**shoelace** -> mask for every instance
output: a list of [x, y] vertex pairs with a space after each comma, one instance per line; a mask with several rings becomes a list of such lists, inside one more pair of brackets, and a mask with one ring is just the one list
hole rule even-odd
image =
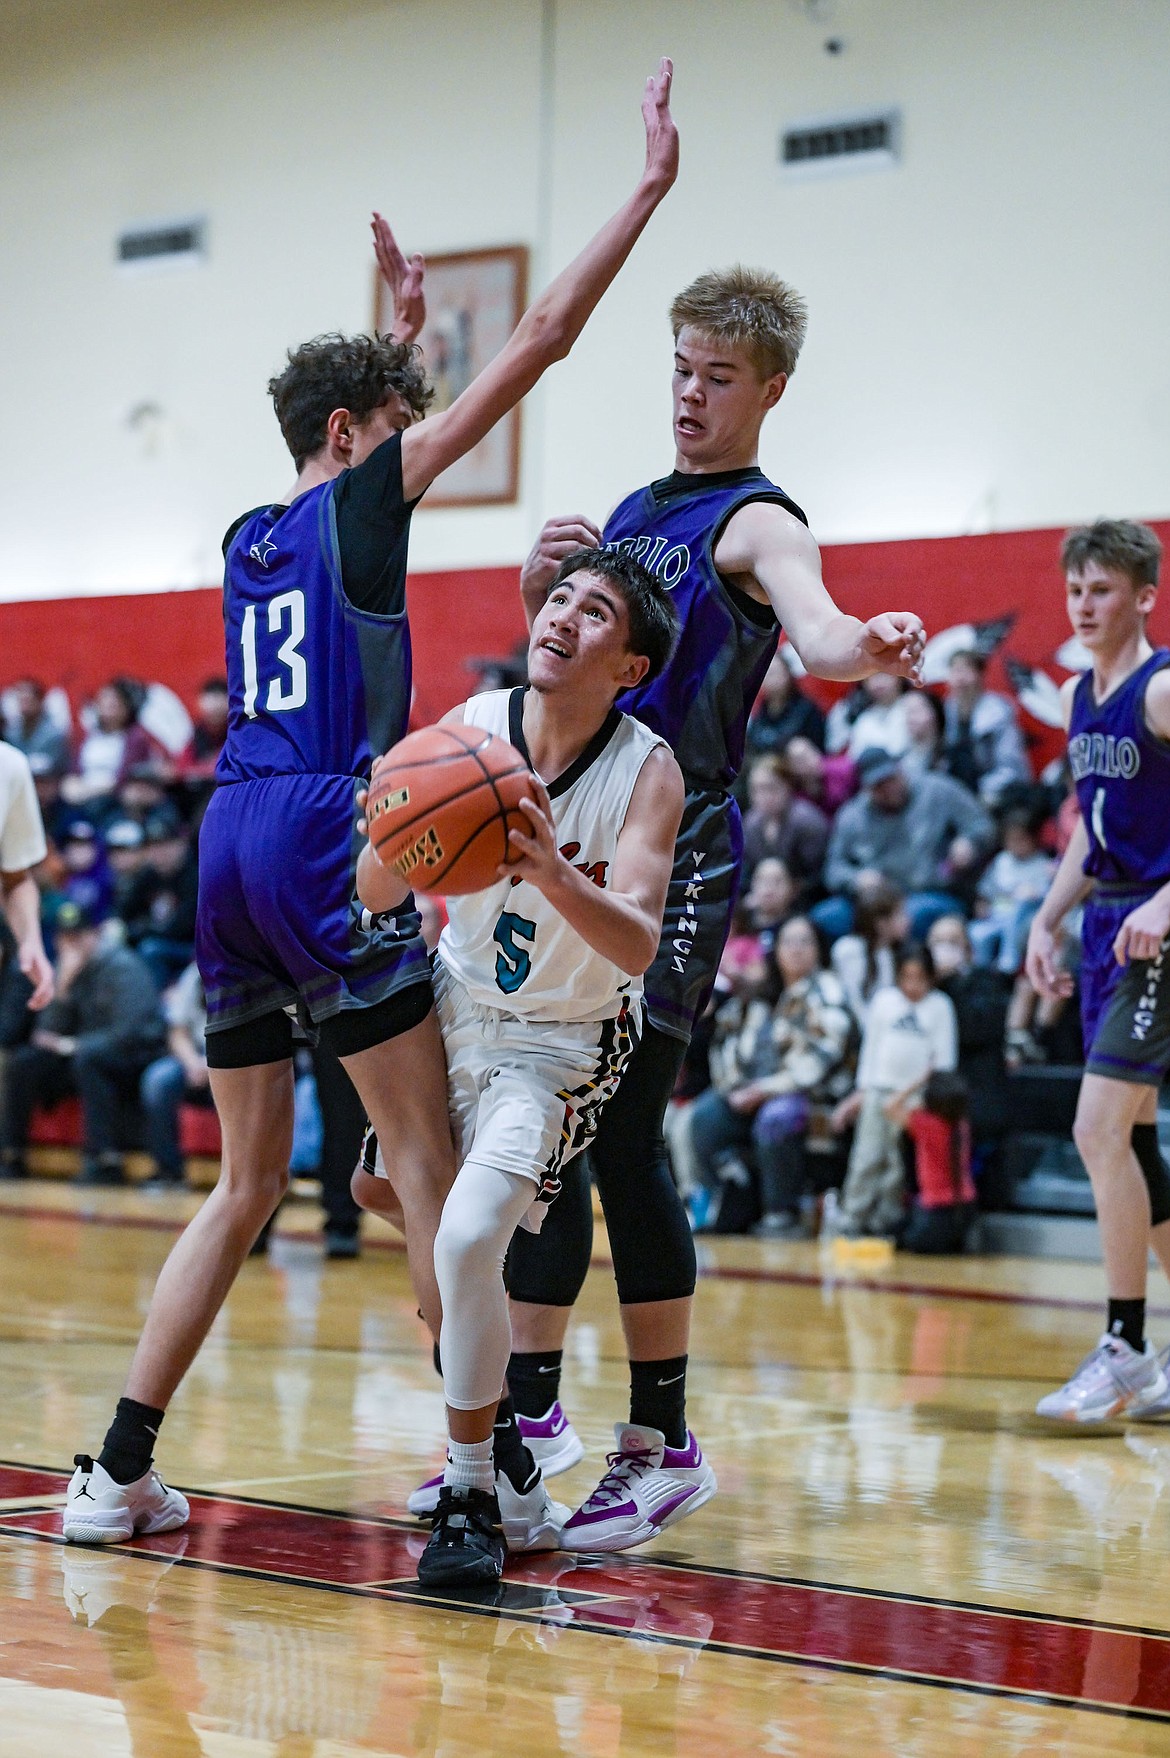
[[1086, 1369], [1099, 1358], [1113, 1384], [1119, 1391], [1130, 1391], [1134, 1389], [1127, 1383], [1122, 1370], [1123, 1364], [1118, 1360], [1115, 1352], [1108, 1349], [1105, 1344], [1100, 1344], [1087, 1355], [1066, 1384], [1070, 1388]]
[[650, 1449], [638, 1449], [631, 1452], [620, 1452], [607, 1455], [608, 1470], [589, 1499], [589, 1506], [605, 1507], [624, 1498], [630, 1476], [652, 1468]]

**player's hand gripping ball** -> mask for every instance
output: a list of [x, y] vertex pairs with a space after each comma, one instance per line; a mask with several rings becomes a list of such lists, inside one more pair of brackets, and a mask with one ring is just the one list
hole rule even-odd
[[449, 723], [415, 731], [395, 745], [377, 765], [368, 793], [366, 816], [370, 841], [381, 864], [393, 869], [414, 890], [452, 895], [478, 892], [495, 884], [500, 864], [515, 864], [509, 853], [509, 831], [531, 829], [518, 801], [533, 794], [530, 770], [522, 755], [508, 742], [474, 726]]

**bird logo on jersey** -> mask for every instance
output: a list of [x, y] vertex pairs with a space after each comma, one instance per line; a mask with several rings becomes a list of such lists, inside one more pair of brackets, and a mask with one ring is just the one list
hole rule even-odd
[[251, 545], [248, 555], [267, 570], [268, 564], [268, 558], [276, 552], [277, 547], [269, 535]]

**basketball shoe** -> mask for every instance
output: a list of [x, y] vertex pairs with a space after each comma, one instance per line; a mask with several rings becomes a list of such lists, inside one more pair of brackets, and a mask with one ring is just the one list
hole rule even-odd
[[615, 1551], [637, 1546], [690, 1515], [715, 1495], [718, 1481], [689, 1430], [686, 1449], [668, 1448], [661, 1430], [621, 1422], [614, 1427], [618, 1450], [607, 1457], [608, 1470], [592, 1495], [565, 1524], [560, 1537], [563, 1549], [574, 1551]]
[[1035, 1413], [1044, 1418], [1083, 1423], [1105, 1421], [1123, 1416], [1135, 1418], [1170, 1398], [1170, 1385], [1151, 1343], [1147, 1339], [1144, 1352], [1135, 1351], [1123, 1338], [1106, 1333], [1064, 1386], [1040, 1399]]
[[[584, 1445], [557, 1400], [541, 1418], [531, 1418], [517, 1414], [517, 1422], [522, 1442], [529, 1449], [546, 1479], [570, 1470], [584, 1455]], [[418, 1517], [428, 1518], [435, 1512], [444, 1477], [441, 1470], [411, 1493], [407, 1501], [408, 1512]]]
[[503, 1469], [496, 1473], [496, 1489], [505, 1537], [509, 1551], [539, 1551], [560, 1549], [560, 1533], [571, 1513], [568, 1507], [551, 1499], [545, 1487], [541, 1467], [537, 1464], [526, 1482], [518, 1488]]
[[501, 1579], [506, 1548], [497, 1495], [472, 1488], [454, 1488], [444, 1484], [439, 1495], [429, 1539], [418, 1561], [418, 1581], [425, 1586], [472, 1586], [495, 1583]]
[[1128, 1418], [1139, 1421], [1160, 1421], [1170, 1418], [1170, 1346], [1158, 1354], [1157, 1361], [1166, 1385], [1165, 1391], [1159, 1396], [1153, 1391], [1124, 1413]]
[[88, 1455], [76, 1455], [75, 1470], [68, 1487], [62, 1530], [67, 1542], [95, 1544], [115, 1544], [132, 1538], [136, 1534], [154, 1534], [175, 1530], [188, 1522], [190, 1511], [187, 1499], [179, 1492], [167, 1487], [153, 1468], [130, 1484], [119, 1484]]

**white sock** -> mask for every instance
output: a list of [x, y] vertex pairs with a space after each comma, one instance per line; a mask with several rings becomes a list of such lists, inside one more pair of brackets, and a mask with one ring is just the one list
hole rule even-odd
[[490, 1436], [481, 1442], [461, 1443], [449, 1439], [447, 1461], [444, 1473], [444, 1484], [456, 1488], [472, 1488], [490, 1493], [494, 1490], [494, 1474], [492, 1454], [493, 1440]]

